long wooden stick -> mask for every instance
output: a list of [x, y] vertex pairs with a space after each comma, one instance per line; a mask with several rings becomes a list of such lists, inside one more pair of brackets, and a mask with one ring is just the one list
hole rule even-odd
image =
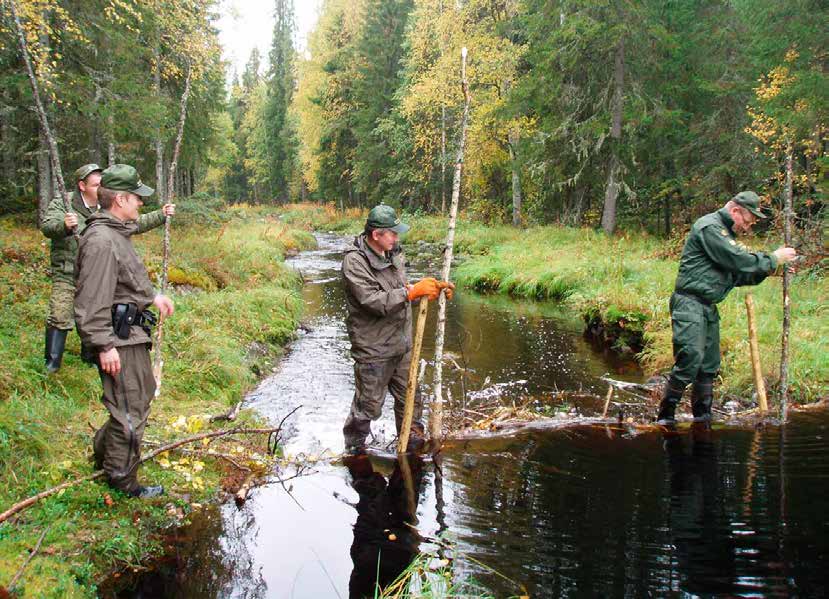
[[[782, 422], [786, 423], [788, 412], [788, 373], [789, 359], [790, 315], [791, 310], [790, 301], [790, 290], [791, 276], [788, 266], [783, 265], [783, 283], [782, 287], [783, 299], [783, 316], [781, 346], [780, 379], [780, 418]], [[792, 215], [793, 175], [793, 147], [790, 141], [787, 147], [786, 164], [786, 180], [784, 212], [784, 242], [786, 247], [791, 247], [792, 239], [791, 221]]]
[[[461, 83], [465, 101], [462, 119], [459, 144], [456, 158], [449, 218], [441, 278], [445, 281], [449, 281], [453, 252], [455, 231], [459, 201], [464, 150], [469, 117], [471, 98], [466, 73], [467, 48], [463, 47], [461, 54]], [[437, 445], [442, 437], [443, 406], [442, 377], [443, 353], [445, 337], [446, 309], [446, 294], [442, 292], [439, 298], [435, 348], [434, 397], [430, 412], [430, 436]]]
[[[63, 178], [57, 144], [49, 124], [46, 112], [39, 93], [39, 87], [32, 64], [24, 31], [18, 14], [15, 0], [7, 0], [15, 25], [20, 50], [32, 90], [36, 111], [41, 129], [46, 138], [51, 167], [62, 199], [67, 213], [71, 212], [71, 206]], [[79, 239], [79, 233], [76, 226], [73, 231], [74, 238]]]
[[[203, 433], [182, 439], [160, 447], [135, 462], [128, 472], [131, 472], [141, 464], [153, 459], [161, 454], [186, 444], [193, 443], [204, 439], [224, 436], [234, 434], [269, 434], [280, 431], [280, 427], [266, 428], [253, 428], [236, 427], [217, 431]], [[0, 524], [13, 515], [29, 507], [40, 500], [67, 488], [75, 486], [84, 482], [98, 479], [105, 475], [105, 470], [98, 470], [89, 475], [68, 481], [39, 493], [13, 505], [5, 511], [0, 514]]]
[[[173, 186], [183, 135], [186, 120], [187, 104], [191, 86], [192, 66], [188, 64], [185, 86], [181, 99], [179, 119], [176, 139], [168, 177], [165, 196], [162, 200], [162, 204], [167, 203], [173, 198]], [[153, 363], [153, 371], [156, 382], [156, 397], [160, 394], [163, 364], [162, 354], [164, 318], [161, 317], [157, 326], [156, 333], [155, 351]], [[168, 285], [171, 227], [171, 217], [165, 215], [161, 290], [161, 294], [166, 294]]]
[[415, 335], [411, 352], [411, 356], [402, 423], [399, 433], [397, 449], [398, 454], [405, 454], [408, 443], [409, 435], [413, 417], [414, 405], [414, 399], [417, 388], [418, 370], [429, 300], [425, 297], [421, 297]]
[[27, 557], [10, 582], [8, 586], [8, 591], [12, 593], [24, 571], [33, 558], [36, 556], [39, 551], [43, 541], [50, 527], [50, 525], [44, 529], [31, 553]]
[[768, 408], [766, 390], [761, 367], [755, 317], [754, 302], [752, 294], [746, 294], [745, 298], [745, 302], [747, 314], [751, 361], [756, 391], [758, 396], [758, 403], [761, 414], [767, 414]]

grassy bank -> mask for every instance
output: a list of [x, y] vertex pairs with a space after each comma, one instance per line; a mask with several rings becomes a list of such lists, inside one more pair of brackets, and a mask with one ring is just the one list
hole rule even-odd
[[[154, 402], [145, 439], [163, 441], [182, 437], [205, 424], [200, 415], [220, 414], [236, 403], [278, 356], [281, 347], [291, 338], [300, 313], [299, 280], [283, 263], [284, 253], [314, 246], [313, 237], [306, 231], [288, 227], [260, 210], [238, 208], [218, 214], [202, 206], [181, 213], [174, 228], [171, 280], [181, 286], [172, 292], [177, 311], [165, 328], [165, 363], [162, 393]], [[62, 369], [57, 375], [46, 377], [43, 368], [43, 327], [49, 304], [48, 245], [32, 222], [6, 217], [0, 220], [0, 293], [4, 299], [4, 315], [0, 324], [0, 512], [14, 503], [48, 487], [92, 472], [90, 449], [91, 430], [105, 421], [105, 411], [99, 403], [100, 383], [96, 370], [80, 362], [78, 336], [71, 332]], [[19, 586], [22, 597], [93, 597], [97, 580], [118, 564], [136, 565], [163, 547], [158, 528], [184, 518], [189, 511], [216, 496], [226, 474], [224, 462], [172, 454], [167, 459], [142, 466], [142, 479], [163, 484], [171, 493], [154, 501], [129, 500], [100, 483], [84, 483], [43, 501], [0, 526], [0, 587], [7, 584], [45, 528], [49, 527], [39, 554], [29, 565]], [[161, 231], [154, 231], [135, 240], [153, 275], [161, 266]], [[252, 421], [252, 416], [243, 412], [238, 422]], [[254, 441], [264, 448], [264, 439]]]
[[[461, 218], [456, 231], [456, 252], [465, 256], [453, 274], [457, 282], [476, 291], [508, 294], [518, 297], [555, 300], [571, 307], [587, 320], [601, 323], [606, 335], [618, 346], [635, 346], [640, 336], [645, 345], [638, 356], [647, 372], [662, 372], [672, 365], [671, 337], [668, 300], [673, 289], [683, 238], [665, 240], [641, 235], [608, 237], [594, 230], [552, 226], [535, 226], [521, 231], [509, 226], [487, 226]], [[778, 381], [782, 311], [781, 278], [770, 278], [759, 286], [735, 289], [721, 305], [722, 391], [743, 396], [751, 395], [752, 386], [744, 302], [745, 293], [753, 293], [757, 307], [759, 341], [763, 371], [772, 390]], [[829, 283], [825, 278], [805, 272], [794, 277], [792, 289], [792, 324], [790, 378], [795, 399], [807, 403], [829, 394], [829, 311], [825, 298], [829, 297]], [[331, 206], [293, 205], [280, 218], [322, 230], [359, 232], [366, 214], [354, 210], [342, 215]], [[437, 244], [445, 241], [446, 219], [429, 216], [408, 215], [405, 220], [413, 227], [404, 241], [409, 247], [421, 240]], [[777, 247], [777, 239], [755, 239], [754, 246]]]

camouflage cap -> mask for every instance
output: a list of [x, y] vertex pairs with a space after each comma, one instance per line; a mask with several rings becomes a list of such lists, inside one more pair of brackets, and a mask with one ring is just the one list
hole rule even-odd
[[366, 223], [366, 229], [374, 230], [375, 229], [388, 229], [400, 234], [406, 233], [411, 227], [401, 222], [396, 213], [393, 207], [383, 204], [381, 204], [371, 209], [368, 215]]
[[760, 198], [754, 191], [742, 191], [732, 198], [733, 201], [759, 218], [766, 218], [767, 216], [760, 209]]
[[109, 167], [103, 171], [101, 182], [101, 186], [108, 189], [118, 191], [127, 191], [143, 197], [151, 196], [154, 192], [154, 189], [143, 184], [140, 179], [137, 171], [134, 167], [124, 164], [116, 164]]
[[81, 181], [85, 179], [93, 172], [102, 172], [103, 170], [99, 165], [94, 163], [90, 163], [82, 166], [77, 169], [74, 173], [74, 180], [77, 182]]

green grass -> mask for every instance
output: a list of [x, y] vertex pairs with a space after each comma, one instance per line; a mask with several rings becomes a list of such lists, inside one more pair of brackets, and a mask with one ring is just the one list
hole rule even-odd
[[[187, 227], [173, 227], [172, 269], [187, 292], [172, 291], [177, 311], [165, 327], [165, 366], [161, 396], [154, 401], [145, 439], [166, 439], [184, 437], [186, 432], [168, 425], [178, 417], [222, 413], [232, 406], [278, 356], [281, 346], [291, 338], [300, 314], [299, 280], [283, 263], [284, 252], [313, 247], [313, 235], [285, 225], [266, 212], [242, 207], [220, 214], [203, 212], [196, 218], [180, 215]], [[70, 333], [63, 367], [57, 375], [47, 377], [43, 370], [43, 327], [48, 308], [48, 244], [32, 223], [5, 217], [0, 220], [0, 293], [4, 298], [4, 318], [0, 320], [0, 458], [0, 510], [43, 489], [91, 472], [90, 451], [91, 429], [105, 421], [105, 411], [100, 404], [100, 383], [96, 370], [80, 362], [78, 335]], [[225, 472], [223, 463], [204, 460], [205, 468], [196, 475], [196, 467], [165, 468], [155, 462], [141, 466], [140, 477], [163, 484], [173, 492], [162, 499], [145, 502], [129, 500], [100, 483], [84, 483], [39, 503], [0, 526], [0, 586], [7, 584], [43, 530], [49, 527], [40, 553], [28, 567], [18, 588], [25, 597], [94, 597], [96, 581], [113, 568], [124, 564], [137, 565], [162, 548], [158, 528], [171, 524], [176, 507], [185, 514], [216, 495]], [[153, 272], [160, 268], [161, 230], [136, 238], [136, 245]], [[253, 415], [243, 412], [238, 423], [254, 421]]]
[[[516, 229], [510, 226], [488, 226], [460, 215], [456, 228], [455, 253], [464, 258], [452, 274], [457, 283], [482, 293], [496, 293], [540, 300], [555, 300], [586, 319], [600, 319], [618, 346], [635, 345], [640, 337], [645, 346], [637, 356], [648, 374], [668, 370], [673, 362], [668, 301], [674, 285], [682, 243], [681, 237], [665, 240], [642, 234], [628, 234], [608, 237], [597, 230], [550, 225]], [[748, 397], [753, 389], [749, 355], [744, 301], [745, 293], [753, 293], [757, 308], [759, 345], [763, 372], [772, 393], [779, 383], [780, 342], [782, 323], [781, 279], [772, 277], [759, 286], [735, 289], [719, 307], [721, 317], [722, 379], [721, 392]], [[825, 398], [829, 393], [829, 281], [815, 271], [794, 276], [792, 290], [792, 324], [789, 379], [794, 400], [804, 403]], [[351, 210], [343, 216], [330, 206], [292, 205], [289, 212], [312, 228], [357, 232], [362, 228], [366, 211]], [[421, 240], [436, 244], [445, 242], [446, 218], [423, 215], [404, 215], [403, 220], [412, 226], [403, 243], [409, 247]], [[777, 239], [755, 239], [752, 245], [776, 247]]]

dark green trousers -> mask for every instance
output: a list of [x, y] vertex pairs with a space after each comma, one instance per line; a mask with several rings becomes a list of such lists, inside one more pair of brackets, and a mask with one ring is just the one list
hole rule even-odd
[[670, 305], [672, 328], [673, 352], [675, 364], [671, 372], [672, 377], [686, 386], [694, 382], [699, 374], [716, 375], [720, 367], [720, 349], [719, 316], [716, 305], [705, 305], [694, 298], [674, 293], [671, 298]]
[[121, 373], [114, 377], [99, 370], [103, 388], [102, 402], [109, 412], [109, 419], [95, 434], [93, 445], [96, 461], [102, 465], [112, 486], [126, 492], [132, 491], [138, 487], [136, 461], [140, 459], [141, 443], [156, 385], [153, 375], [148, 344], [118, 347], [121, 364]]
[[[363, 444], [370, 432], [370, 421], [380, 418], [387, 391], [393, 396], [396, 427], [399, 435], [403, 417], [406, 391], [411, 355], [411, 351], [404, 355], [387, 360], [368, 363], [355, 362], [355, 392], [350, 412], [343, 429], [346, 446], [357, 446]], [[415, 392], [412, 428], [422, 432], [424, 427], [421, 422], [423, 407], [421, 392], [419, 388]]]

